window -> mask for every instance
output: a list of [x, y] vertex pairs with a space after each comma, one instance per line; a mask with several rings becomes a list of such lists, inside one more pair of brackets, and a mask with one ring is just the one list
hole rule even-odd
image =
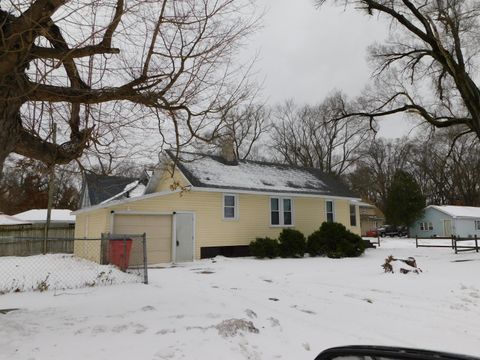
[[291, 199], [284, 198], [283, 201], [283, 215], [284, 225], [292, 225], [292, 206]]
[[353, 226], [357, 226], [356, 210], [356, 206], [352, 204], [350, 204], [350, 224], [353, 228]]
[[326, 218], [327, 222], [334, 222], [334, 202], [330, 200], [327, 200], [326, 203]]
[[420, 222], [420, 230], [423, 231], [429, 231], [433, 230], [433, 223], [431, 222]]
[[223, 199], [223, 218], [226, 220], [235, 220], [238, 218], [237, 201], [237, 196], [232, 194], [224, 194]]
[[292, 199], [288, 198], [272, 197], [270, 200], [270, 210], [271, 226], [289, 226], [293, 225], [293, 208]]
[[480, 230], [480, 222], [479, 220], [475, 220], [475, 230]]
[[280, 225], [280, 209], [279, 205], [280, 203], [279, 198], [271, 198], [271, 225]]

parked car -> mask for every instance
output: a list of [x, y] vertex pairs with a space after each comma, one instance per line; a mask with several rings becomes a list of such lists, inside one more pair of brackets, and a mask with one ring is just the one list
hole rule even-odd
[[366, 234], [367, 237], [377, 237], [379, 234], [377, 230], [378, 229], [371, 229], [367, 231]]
[[385, 225], [376, 229], [379, 236], [383, 237], [388, 236], [392, 237], [396, 236], [400, 236], [400, 237], [409, 235], [408, 234], [408, 228], [404, 226]]

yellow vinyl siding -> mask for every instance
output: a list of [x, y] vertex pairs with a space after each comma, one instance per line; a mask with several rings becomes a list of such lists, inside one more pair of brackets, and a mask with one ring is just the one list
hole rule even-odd
[[[257, 237], [277, 237], [283, 227], [270, 226], [270, 195], [238, 194], [238, 220], [223, 220], [223, 193], [213, 192], [186, 191], [137, 201], [121, 205], [112, 206], [107, 210], [139, 212], [164, 212], [169, 213], [185, 211], [190, 211], [196, 213], [195, 226], [195, 257], [200, 258], [200, 247], [213, 246], [247, 245]], [[325, 198], [292, 197], [294, 213], [294, 228], [300, 230], [307, 236], [319, 228], [321, 224], [325, 219]], [[336, 221], [342, 222], [348, 228], [358, 234], [359, 230], [350, 227], [349, 208], [349, 200], [335, 200]], [[110, 229], [110, 218], [108, 215], [107, 220], [107, 229]]]
[[[100, 239], [102, 233], [108, 232], [107, 226], [109, 213], [107, 209], [100, 209], [94, 211], [78, 214], [76, 215], [75, 238], [78, 239]], [[76, 240], [74, 243], [74, 254], [77, 256], [88, 259], [93, 261], [100, 262], [100, 240]]]
[[172, 191], [177, 189], [181, 189], [186, 187], [190, 184], [177, 168], [172, 177], [171, 170], [166, 169], [163, 173], [161, 177], [158, 185], [155, 191], [156, 192]]

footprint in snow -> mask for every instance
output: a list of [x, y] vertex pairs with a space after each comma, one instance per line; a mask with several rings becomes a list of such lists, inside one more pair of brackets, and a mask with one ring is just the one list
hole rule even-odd
[[119, 333], [120, 333], [127, 330], [129, 326], [126, 324], [122, 324], [124, 325], [119, 325], [112, 328], [112, 332]]
[[315, 315], [317, 313], [311, 310], [299, 308], [297, 305], [294, 305], [292, 306], [291, 307], [300, 311], [311, 315]]
[[174, 329], [162, 329], [158, 331], [157, 330], [156, 335], [165, 335], [170, 333], [174, 333], [177, 331]]
[[136, 333], [134, 334], [142, 334], [146, 332], [148, 328], [141, 324], [134, 324], [135, 328], [136, 328], [134, 332]]
[[280, 321], [277, 319], [273, 317], [268, 317], [270, 318], [266, 319], [270, 321], [270, 325], [273, 327], [280, 327]]

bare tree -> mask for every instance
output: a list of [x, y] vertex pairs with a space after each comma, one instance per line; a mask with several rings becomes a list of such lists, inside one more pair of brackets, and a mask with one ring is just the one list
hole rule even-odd
[[340, 175], [347, 171], [359, 158], [358, 148], [366, 141], [370, 140], [373, 135], [368, 124], [360, 118], [337, 119], [349, 111], [350, 107], [342, 93], [335, 93], [317, 106], [306, 105], [300, 108], [290, 100], [276, 109], [275, 114], [276, 119], [272, 136], [272, 150], [277, 160], [295, 165], [318, 168], [325, 172]]
[[[237, 0], [164, 0], [160, 1], [88, 0], [83, 1], [51, 0], [13, 0], [3, 4], [0, 13], [0, 170], [9, 153], [15, 153], [50, 164], [64, 164], [79, 158], [86, 149], [118, 141], [125, 128], [155, 127], [151, 123], [139, 122], [139, 113], [147, 112], [150, 117], [155, 117], [158, 130], [163, 137], [171, 131], [177, 144], [186, 143], [196, 138], [208, 141], [206, 133], [215, 135], [221, 124], [220, 114], [223, 108], [233, 106], [242, 92], [245, 81], [231, 64], [231, 58], [243, 38], [252, 31], [256, 23], [247, 10], [248, 2]], [[53, 143], [50, 138], [52, 122], [59, 123], [59, 144]]]
[[[370, 52], [376, 68], [374, 73], [376, 81], [372, 89], [366, 92], [363, 100], [364, 108], [349, 115], [362, 115], [372, 119], [397, 113], [407, 113], [423, 120], [436, 127], [441, 128], [459, 125], [464, 127], [456, 128], [458, 136], [471, 131], [480, 139], [480, 90], [475, 81], [480, 58], [479, 53], [478, 29], [480, 24], [480, 8], [476, 0], [337, 0], [335, 2], [360, 9], [371, 15], [390, 21], [390, 38], [386, 43], [373, 46]], [[317, 0], [318, 5], [328, 0]]]
[[[49, 175], [50, 170], [41, 162], [28, 159], [17, 159], [6, 164], [3, 178], [0, 182], [0, 211], [10, 214], [14, 214], [34, 208], [46, 208], [48, 201]], [[79, 177], [73, 165], [65, 165], [56, 167], [55, 174], [56, 191], [53, 197], [53, 206], [57, 208], [75, 210], [77, 205], [79, 194]]]
[[412, 152], [412, 142], [405, 138], [392, 141], [377, 138], [371, 143], [367, 143], [358, 151], [359, 159], [354, 170], [347, 176], [352, 189], [363, 198], [371, 202], [384, 212], [389, 188], [394, 175], [398, 171], [406, 171], [410, 172], [409, 163]]
[[480, 185], [478, 181], [480, 174], [480, 146], [473, 135], [469, 135], [457, 140], [455, 131], [442, 131], [426, 137], [418, 137], [412, 141], [414, 143], [413, 154], [409, 161], [414, 175], [423, 188], [423, 192], [427, 197], [427, 201], [431, 204], [454, 204], [472, 206], [480, 206]]
[[250, 99], [247, 103], [236, 106], [231, 109], [226, 109], [222, 116], [222, 126], [217, 133], [217, 137], [210, 143], [201, 142], [195, 145], [197, 150], [209, 153], [221, 153], [225, 150], [225, 146], [228, 146], [234, 158], [238, 160], [252, 159], [256, 159], [260, 158], [259, 150], [265, 143], [264, 139], [271, 129], [270, 110], [265, 104], [253, 104]]

